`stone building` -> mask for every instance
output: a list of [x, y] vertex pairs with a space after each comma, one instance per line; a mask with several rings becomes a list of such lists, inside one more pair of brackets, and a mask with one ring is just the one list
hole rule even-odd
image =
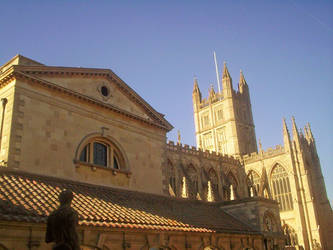
[[[2, 102], [0, 140], [0, 249], [52, 249], [44, 241], [46, 217], [58, 206], [57, 195], [64, 189], [71, 189], [74, 193], [73, 207], [79, 212], [79, 234], [82, 249], [254, 249], [282, 249], [286, 243], [291, 249], [301, 245], [308, 249], [314, 249], [313, 245], [305, 242], [315, 239], [325, 249], [329, 249], [323, 232], [326, 225], [320, 219], [319, 210], [331, 217], [331, 210], [318, 200], [311, 211], [311, 203], [304, 199], [307, 190], [297, 196], [292, 208], [300, 211], [300, 219], [289, 211], [287, 216], [280, 212], [285, 193], [273, 193], [271, 181], [279, 181], [284, 175], [283, 169], [293, 168], [300, 169], [299, 162], [306, 149], [316, 157], [314, 141], [308, 143], [307, 139], [312, 132], [308, 129], [307, 137], [299, 136], [299, 145], [297, 149], [289, 138], [289, 151], [282, 147], [272, 153], [257, 150], [248, 89], [245, 80], [241, 92], [235, 101], [236, 92], [232, 89], [231, 77], [229, 83], [224, 73], [224, 91], [229, 87], [228, 93], [219, 95], [212, 90], [208, 103], [203, 100], [196, 82], [194, 94], [198, 148], [171, 142], [166, 143], [166, 135], [173, 127], [166, 119], [109, 69], [99, 69], [47, 66], [18, 54], [0, 68], [0, 97]], [[213, 107], [219, 101], [223, 108], [221, 122], [226, 127], [224, 133], [225, 142], [220, 140], [210, 144], [201, 144], [200, 111], [206, 107]], [[304, 164], [316, 164], [317, 172], [311, 175], [314, 181], [321, 176], [318, 158], [303, 158]], [[227, 121], [225, 117], [234, 116], [233, 111], [238, 105], [246, 110], [242, 121], [234, 118]], [[289, 177], [291, 191], [285, 195], [295, 198], [293, 188], [301, 183]], [[306, 225], [301, 236], [293, 221]], [[216, 132], [220, 129], [212, 124], [204, 128]], [[307, 179], [304, 174], [296, 172], [301, 176], [303, 188]], [[324, 186], [317, 186], [316, 193], [325, 190]], [[211, 147], [221, 141], [221, 149]], [[213, 141], [219, 137], [218, 133], [211, 136]], [[273, 161], [280, 149], [279, 160]], [[300, 202], [304, 202], [309, 205], [305, 209]], [[319, 224], [319, 231], [312, 231]], [[281, 223], [280, 213], [285, 222]], [[327, 200], [325, 192], [322, 197]], [[314, 211], [315, 217], [309, 212]]]
[[247, 187], [249, 195], [269, 198], [278, 201], [282, 226], [287, 237], [286, 241], [287, 245], [304, 247], [306, 249], [333, 249], [332, 239], [333, 235], [333, 219], [332, 210], [328, 200], [324, 181], [313, 135], [309, 123], [305, 126], [303, 132], [297, 128], [294, 116], [292, 120], [292, 139], [290, 135], [285, 120], [283, 120], [283, 137], [284, 145], [279, 145], [264, 152], [259, 141], [259, 152], [257, 147], [249, 93], [249, 88], [242, 72], [241, 73], [237, 91], [233, 89], [232, 79], [225, 64], [224, 67], [222, 81], [222, 92], [216, 93], [211, 87], [208, 98], [203, 99], [196, 79], [194, 80], [193, 99], [194, 116], [197, 144], [199, 149], [212, 151], [233, 156], [239, 160], [241, 166], [245, 168]]

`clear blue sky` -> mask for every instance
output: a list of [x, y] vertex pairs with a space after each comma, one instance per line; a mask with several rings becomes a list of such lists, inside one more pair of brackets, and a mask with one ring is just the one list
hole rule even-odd
[[134, 89], [158, 111], [164, 113], [175, 129], [167, 135], [169, 139], [176, 140], [177, 129], [181, 131], [183, 144], [195, 145], [192, 104], [193, 75], [197, 75], [202, 93], [206, 97], [210, 83], [217, 84], [212, 51], [216, 51], [220, 68], [226, 60], [235, 86], [237, 85], [241, 68], [249, 85], [257, 138], [261, 139], [264, 149], [282, 143], [282, 118], [286, 117], [291, 131], [291, 115], [295, 116], [299, 128], [310, 122], [316, 141], [329, 198], [333, 201], [333, 86], [333, 1], [325, 1], [288, 0], [282, 1], [247, 1], [243, 0], [223, 1], [92, 1], [1, 1], [0, 30], [0, 65], [19, 53], [48, 65], [53, 65], [110, 68]]

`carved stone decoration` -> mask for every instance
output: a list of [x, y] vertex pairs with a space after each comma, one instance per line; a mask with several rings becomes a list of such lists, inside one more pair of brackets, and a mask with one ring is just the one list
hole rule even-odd
[[78, 235], [76, 229], [78, 222], [78, 215], [76, 211], [71, 207], [71, 203], [73, 198], [73, 193], [69, 190], [65, 190], [60, 193], [58, 198], [60, 203], [59, 207], [49, 215], [47, 222], [47, 227], [45, 239], [45, 242], [48, 243], [54, 242], [53, 250], [80, 250]]
[[275, 232], [277, 231], [276, 227], [276, 223], [274, 218], [272, 214], [267, 212], [266, 212], [263, 218], [264, 230], [265, 231], [271, 232]]

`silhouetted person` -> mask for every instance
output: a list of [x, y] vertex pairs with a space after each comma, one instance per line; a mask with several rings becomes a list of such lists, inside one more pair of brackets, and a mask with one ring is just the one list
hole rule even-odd
[[47, 227], [45, 240], [47, 243], [54, 242], [53, 250], [80, 250], [78, 239], [78, 236], [76, 231], [76, 227], [78, 223], [78, 215], [76, 211], [71, 207], [71, 202], [73, 198], [73, 194], [70, 190], [65, 190], [60, 193], [59, 197], [60, 205], [57, 209], [50, 214], [47, 221]]

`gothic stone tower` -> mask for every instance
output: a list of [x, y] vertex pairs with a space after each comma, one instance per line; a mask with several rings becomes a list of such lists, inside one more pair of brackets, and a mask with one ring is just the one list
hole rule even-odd
[[247, 176], [248, 185], [254, 187], [255, 190], [253, 196], [264, 196], [264, 189], [268, 190], [268, 197], [274, 199], [279, 203], [280, 215], [282, 226], [286, 236], [286, 245], [298, 249], [312, 250], [323, 249], [328, 250], [333, 249], [333, 229], [331, 225], [333, 224], [333, 217], [332, 210], [327, 197], [326, 190], [319, 159], [314, 138], [309, 123], [304, 128], [304, 132], [300, 131], [296, 125], [294, 117], [292, 120], [292, 138], [290, 135], [285, 120], [283, 120], [283, 145], [278, 145], [274, 148], [269, 148], [265, 151], [259, 147], [259, 152], [241, 156]]
[[259, 152], [257, 152], [255, 133], [248, 86], [241, 71], [238, 92], [233, 89], [231, 77], [225, 64], [224, 67], [222, 81], [222, 92], [215, 93], [212, 86], [207, 99], [202, 99], [197, 80], [194, 80], [194, 88], [192, 93], [197, 146], [202, 149], [230, 155], [239, 156], [246, 172], [249, 196], [260, 196], [276, 200], [279, 204], [280, 216], [286, 237], [286, 245], [290, 247], [308, 250], [320, 249], [329, 250], [333, 249], [333, 226], [333, 213], [327, 197], [325, 185], [313, 135], [309, 124], [305, 125], [304, 132], [298, 130], [294, 117], [292, 121], [292, 139], [290, 135], [285, 121], [283, 121], [283, 137], [284, 145], [277, 145], [274, 149], [270, 148], [265, 151], [260, 147]]
[[194, 87], [192, 95], [193, 101], [196, 138], [197, 147], [204, 150], [208, 150], [230, 155], [238, 155], [249, 154], [253, 152], [257, 152], [257, 146], [249, 92], [249, 89], [242, 72], [240, 74], [240, 78], [238, 87], [238, 91], [233, 90], [232, 79], [228, 71], [226, 64], [224, 64], [222, 80], [222, 91], [216, 93], [211, 86], [208, 98], [202, 99], [201, 93], [199, 88], [197, 79], [194, 80]]

